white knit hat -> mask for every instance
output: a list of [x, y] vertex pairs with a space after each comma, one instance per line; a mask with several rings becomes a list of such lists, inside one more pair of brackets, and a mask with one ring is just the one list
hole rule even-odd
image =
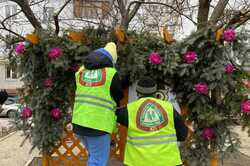
[[117, 51], [116, 44], [113, 42], [109, 42], [109, 44], [108, 42], [104, 48], [108, 53], [109, 51], [109, 53], [112, 57], [113, 60], [112, 60], [114, 64], [117, 62]]

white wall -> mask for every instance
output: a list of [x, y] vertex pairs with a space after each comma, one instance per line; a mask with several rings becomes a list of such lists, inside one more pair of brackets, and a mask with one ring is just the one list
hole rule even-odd
[[0, 59], [0, 89], [13, 89], [20, 88], [22, 86], [22, 82], [20, 80], [16, 79], [6, 79], [6, 66], [8, 65], [8, 61]]

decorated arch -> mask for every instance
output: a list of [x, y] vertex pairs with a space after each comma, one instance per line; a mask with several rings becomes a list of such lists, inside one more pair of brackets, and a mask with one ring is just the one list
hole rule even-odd
[[25, 40], [15, 45], [15, 55], [11, 57], [12, 63], [18, 66], [24, 85], [20, 93], [23, 97], [23, 104], [21, 113], [15, 116], [15, 124], [26, 136], [32, 140], [33, 147], [39, 149], [44, 153], [49, 153], [61, 137], [66, 124], [70, 122], [74, 97], [75, 85], [74, 75], [90, 51], [103, 46], [109, 41], [116, 41], [118, 48], [118, 62], [116, 67], [121, 77], [124, 89], [132, 84], [141, 77], [145, 75], [150, 76], [157, 81], [159, 89], [164, 89], [168, 85], [176, 95], [176, 99], [182, 109], [181, 113], [189, 128], [189, 136], [185, 143], [181, 144], [181, 148], [183, 160], [194, 165], [208, 165], [208, 160], [215, 154], [223, 154], [235, 150], [240, 141], [231, 129], [232, 125], [239, 123], [250, 132], [250, 101], [248, 97], [249, 91], [249, 71], [245, 70], [246, 64], [250, 62], [249, 56], [250, 50], [244, 43], [244, 35], [231, 29], [216, 30], [208, 27], [208, 29], [196, 32], [181, 41], [175, 41], [167, 31], [163, 31], [164, 38], [147, 33], [125, 32], [121, 30], [109, 31], [102, 29], [85, 29], [80, 31], [66, 32], [60, 36], [44, 31], [26, 35]]

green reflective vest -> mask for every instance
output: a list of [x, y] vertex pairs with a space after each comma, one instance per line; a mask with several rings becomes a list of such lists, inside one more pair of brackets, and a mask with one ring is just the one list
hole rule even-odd
[[90, 70], [81, 70], [76, 73], [76, 90], [74, 107], [73, 112], [72, 123], [82, 126], [107, 132], [112, 133], [116, 126], [116, 114], [115, 116], [116, 104], [112, 98], [110, 94], [110, 88], [113, 76], [115, 75], [116, 71], [114, 68], [102, 68], [104, 69]]
[[148, 97], [146, 98], [142, 98], [134, 102], [127, 105], [128, 111], [129, 121], [127, 141], [125, 151], [125, 155], [124, 164], [130, 166], [174, 166], [182, 164], [179, 149], [177, 144], [177, 140], [176, 133], [174, 125], [174, 116], [173, 107], [171, 103], [157, 99]]

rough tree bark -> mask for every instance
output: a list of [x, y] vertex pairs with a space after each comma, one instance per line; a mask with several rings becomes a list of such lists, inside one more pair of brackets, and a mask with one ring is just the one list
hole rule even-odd
[[199, 0], [199, 4], [198, 13], [197, 21], [198, 25], [197, 26], [197, 30], [203, 29], [203, 28], [207, 26], [208, 21], [208, 17], [210, 4], [210, 0]]
[[127, 14], [125, 4], [123, 0], [117, 0], [118, 5], [122, 19], [121, 17], [121, 25], [124, 29], [126, 27], [128, 18], [126, 17], [128, 17]]

